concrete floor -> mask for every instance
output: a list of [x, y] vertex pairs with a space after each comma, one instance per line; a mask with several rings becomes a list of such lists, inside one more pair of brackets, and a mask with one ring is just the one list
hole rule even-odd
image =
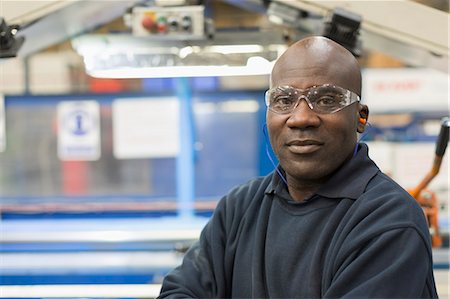
[[439, 297], [440, 299], [450, 298], [450, 271], [448, 270], [434, 270], [436, 285]]

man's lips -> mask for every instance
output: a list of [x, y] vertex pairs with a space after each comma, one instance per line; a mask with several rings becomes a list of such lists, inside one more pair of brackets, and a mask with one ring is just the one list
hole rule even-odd
[[317, 140], [307, 139], [298, 139], [294, 140], [287, 142], [288, 147], [289, 146], [293, 145], [294, 146], [300, 146], [317, 145], [323, 145], [323, 142], [315, 141]]
[[325, 143], [316, 140], [306, 139], [295, 139], [297, 140], [292, 140], [286, 143], [286, 144], [288, 148], [292, 153], [299, 154], [307, 154], [312, 153], [320, 149], [323, 144]]

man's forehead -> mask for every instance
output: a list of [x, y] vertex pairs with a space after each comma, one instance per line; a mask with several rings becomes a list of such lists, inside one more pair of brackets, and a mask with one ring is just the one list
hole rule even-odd
[[274, 71], [271, 78], [271, 85], [275, 86], [288, 85], [293, 86], [299, 88], [304, 88], [315, 85], [329, 84], [338, 85], [349, 85], [342, 81], [342, 76], [340, 74], [333, 71], [330, 68], [323, 65], [317, 65], [314, 67], [304, 67], [301, 65], [290, 64], [283, 67], [283, 66]]
[[322, 56], [319, 52], [311, 53], [309, 50], [301, 49], [291, 52], [287, 55], [283, 55], [275, 65], [272, 71], [270, 83], [271, 87], [285, 85], [290, 85], [299, 88], [306, 88], [315, 85], [330, 84], [337, 85], [355, 92], [359, 94], [360, 90], [356, 72], [359, 72], [359, 68], [352, 67], [352, 61], [331, 53], [326, 53]]

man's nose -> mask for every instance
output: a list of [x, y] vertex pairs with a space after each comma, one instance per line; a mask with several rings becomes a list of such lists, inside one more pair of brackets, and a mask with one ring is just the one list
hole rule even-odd
[[311, 126], [315, 127], [320, 124], [320, 120], [316, 112], [312, 110], [309, 104], [304, 96], [302, 96], [294, 109], [291, 114], [287, 121], [287, 125], [291, 127], [311, 127]]

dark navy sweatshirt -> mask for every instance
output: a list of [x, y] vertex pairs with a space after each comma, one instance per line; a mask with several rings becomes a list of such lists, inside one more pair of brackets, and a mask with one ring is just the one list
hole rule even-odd
[[255, 179], [234, 189], [221, 199], [212, 217], [201, 233], [199, 241], [190, 248], [184, 257], [182, 264], [165, 277], [159, 298], [437, 298], [432, 265], [432, 255], [428, 227], [422, 210], [413, 198], [390, 178], [383, 174], [368, 156], [367, 145], [361, 144], [357, 154], [332, 176], [314, 195], [302, 202], [294, 202], [276, 171], [263, 178]]

